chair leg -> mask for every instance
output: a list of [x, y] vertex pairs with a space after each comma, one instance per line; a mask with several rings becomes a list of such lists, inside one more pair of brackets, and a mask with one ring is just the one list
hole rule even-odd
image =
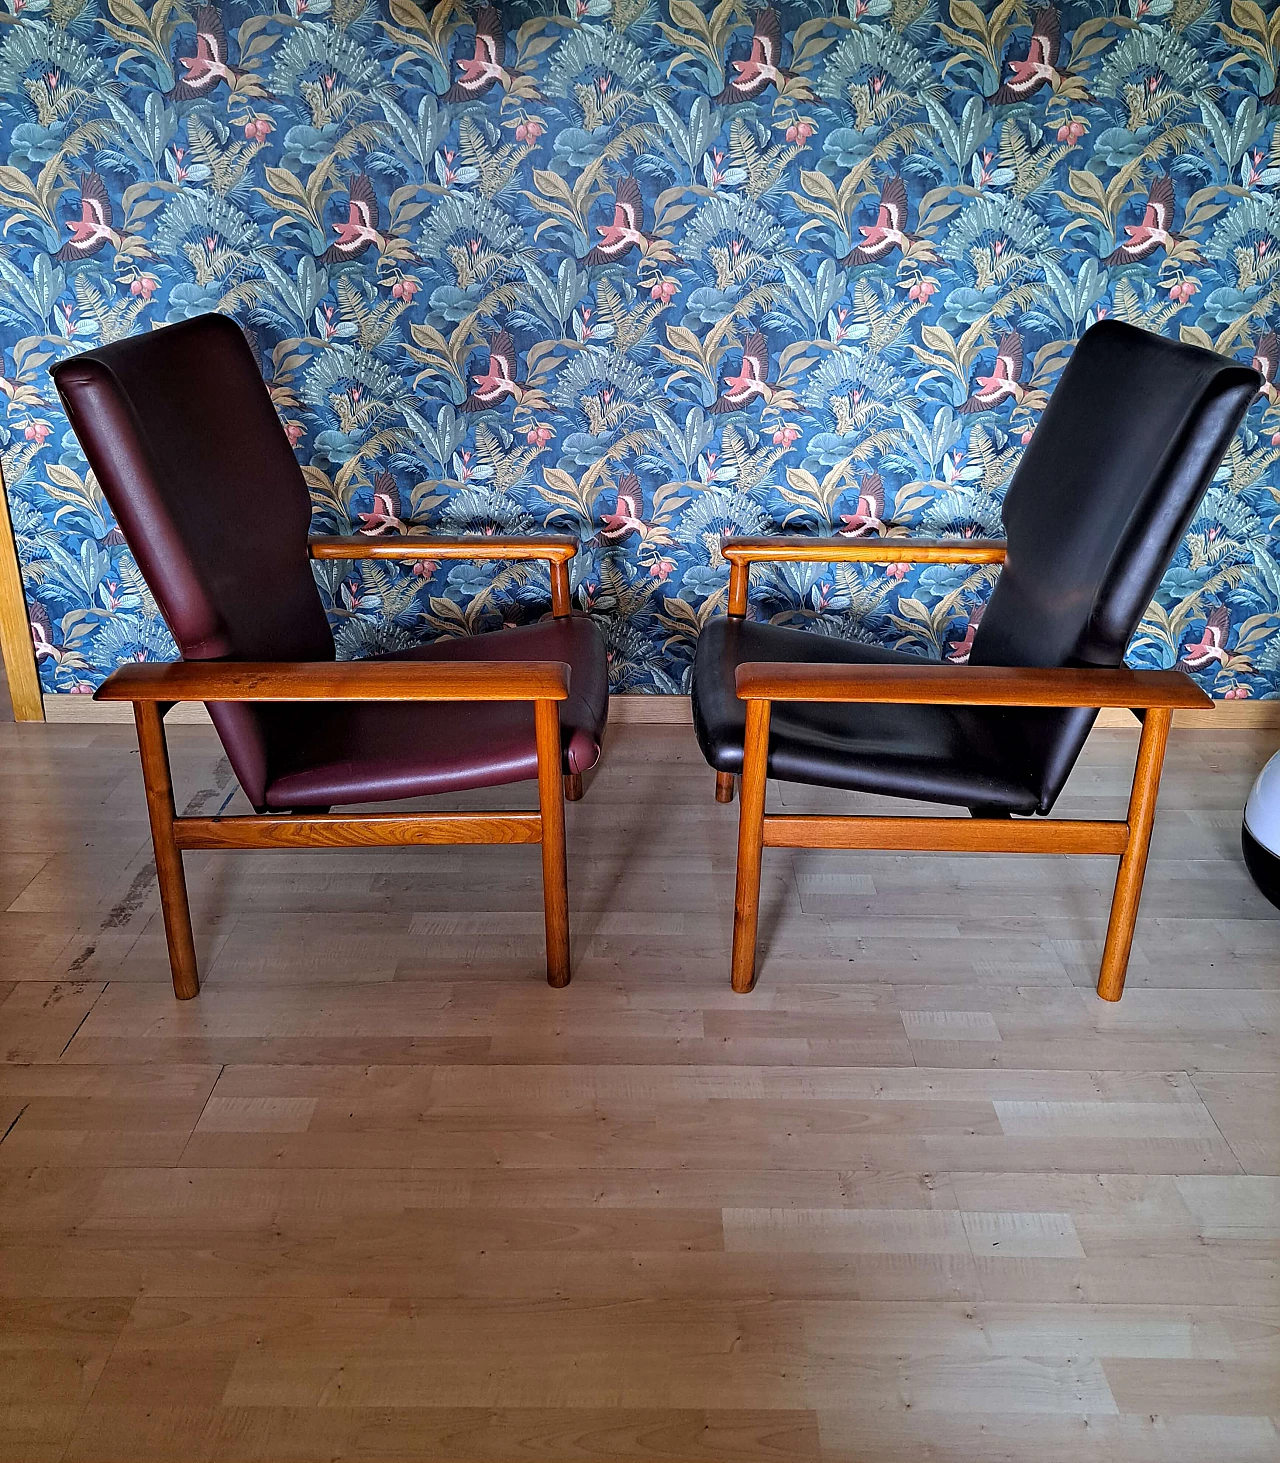
[[1140, 740], [1128, 812], [1129, 840], [1119, 863], [1097, 993], [1104, 1000], [1118, 1001], [1122, 995], [1142, 890], [1160, 780], [1172, 715], [1169, 709], [1154, 708], [1147, 711]]
[[534, 703], [537, 752], [546, 935], [547, 979], [551, 987], [562, 988], [570, 983], [570, 949], [568, 915], [564, 804], [565, 779], [562, 773], [562, 755], [558, 705], [555, 701], [539, 700]]
[[739, 993], [751, 992], [756, 980], [756, 953], [770, 713], [770, 702], [751, 700], [747, 705], [743, 771], [741, 777], [740, 814], [731, 973], [732, 989]]
[[161, 708], [154, 702], [136, 702], [134, 708], [163, 916], [175, 997], [188, 1000], [199, 993], [199, 980], [181, 852], [173, 836], [175, 810]]
[[581, 773], [572, 773], [564, 776], [563, 782], [564, 790], [564, 796], [567, 801], [580, 801], [584, 795], [583, 779]]
[[734, 798], [734, 775], [730, 773], [718, 773], [716, 775], [716, 790], [715, 795], [717, 803], [724, 804], [731, 804]]

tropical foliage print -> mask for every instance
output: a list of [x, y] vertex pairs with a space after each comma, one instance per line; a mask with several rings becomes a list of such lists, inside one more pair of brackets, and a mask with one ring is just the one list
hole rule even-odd
[[[1134, 665], [1186, 667], [1218, 697], [1275, 696], [1279, 690], [1280, 348], [1280, 13], [1248, 0], [833, 0], [753, 6], [746, 0], [534, 0], [502, 10], [459, 0], [236, 0], [218, 7], [142, 0], [0, 0], [0, 321], [3, 458], [46, 690], [87, 691], [122, 661], [173, 656], [170, 638], [56, 404], [45, 369], [66, 354], [211, 310], [231, 313], [247, 332], [312, 493], [317, 532], [576, 533], [575, 601], [606, 633], [615, 690], [683, 690], [700, 626], [725, 607], [722, 533], [994, 535], [1002, 493], [1077, 337], [1107, 315], [1260, 364], [1268, 380], [1130, 649]], [[990, 569], [788, 566], [761, 577], [753, 614], [962, 660], [993, 578]], [[405, 572], [374, 563], [317, 566], [342, 656], [490, 629], [545, 614], [547, 585], [534, 567], [430, 563]]]

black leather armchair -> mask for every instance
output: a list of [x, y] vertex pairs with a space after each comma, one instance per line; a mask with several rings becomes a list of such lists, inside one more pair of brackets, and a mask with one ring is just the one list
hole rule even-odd
[[[1133, 935], [1172, 710], [1213, 704], [1179, 671], [1135, 673], [1122, 668], [1124, 652], [1262, 379], [1255, 370], [1207, 351], [1108, 320], [1085, 333], [1066, 368], [1009, 487], [1002, 512], [1008, 542], [777, 538], [724, 540], [723, 552], [731, 567], [728, 616], [708, 624], [699, 640], [693, 675], [694, 728], [716, 777], [718, 800], [731, 801], [734, 776], [742, 780], [732, 977], [737, 992], [753, 987], [762, 846], [1119, 854], [1120, 862], [1098, 989], [1105, 999], [1120, 999]], [[1000, 562], [1003, 566], [965, 665], [943, 665], [909, 654], [748, 620], [748, 566], [759, 561]], [[1010, 821], [1012, 816], [1050, 813], [1102, 706], [1134, 708], [1144, 725], [1127, 819], [1112, 822]], [[766, 777], [968, 807], [973, 822], [949, 818], [779, 817], [764, 813]]]

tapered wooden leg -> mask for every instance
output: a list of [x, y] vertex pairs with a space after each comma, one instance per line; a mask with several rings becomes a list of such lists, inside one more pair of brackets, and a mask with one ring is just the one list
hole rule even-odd
[[1152, 708], [1145, 713], [1128, 811], [1129, 839], [1119, 864], [1097, 992], [1105, 1000], [1118, 1001], [1122, 996], [1144, 878], [1160, 780], [1172, 715], [1171, 710]]
[[740, 993], [750, 992], [754, 985], [765, 799], [767, 778], [767, 757], [771, 705], [768, 701], [751, 700], [747, 704], [743, 770], [741, 778], [740, 815], [731, 974], [733, 991]]
[[175, 810], [161, 708], [154, 702], [136, 702], [134, 708], [159, 888], [175, 997], [186, 1000], [199, 994], [199, 980], [181, 852], [177, 847], [173, 832]]
[[716, 802], [723, 804], [733, 803], [734, 795], [734, 775], [730, 773], [716, 773]]
[[538, 699], [535, 703], [535, 719], [542, 840], [542, 852], [548, 984], [557, 988], [568, 986], [570, 979], [570, 952], [567, 895], [567, 876], [563, 798], [565, 782], [562, 772], [562, 757], [558, 702]]
[[563, 780], [564, 796], [567, 801], [576, 801], [581, 800], [584, 794], [582, 773], [574, 773], [565, 775]]

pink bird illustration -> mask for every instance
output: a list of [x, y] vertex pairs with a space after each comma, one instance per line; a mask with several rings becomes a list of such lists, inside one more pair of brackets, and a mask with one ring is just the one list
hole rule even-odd
[[1038, 11], [1034, 19], [1027, 57], [1021, 60], [1009, 59], [1009, 77], [988, 100], [994, 105], [1003, 105], [1026, 100], [1046, 85], [1071, 74], [1056, 68], [1060, 45], [1060, 23], [1057, 8], [1047, 6]]
[[408, 531], [402, 519], [403, 510], [398, 488], [392, 475], [386, 471], [381, 471], [374, 479], [373, 507], [371, 512], [357, 514], [364, 525], [359, 531], [363, 535], [378, 536], [388, 532], [404, 534]]
[[1225, 664], [1228, 659], [1226, 641], [1230, 625], [1229, 612], [1225, 606], [1217, 606], [1208, 614], [1205, 627], [1200, 640], [1196, 642], [1187, 641], [1181, 663], [1193, 669], [1204, 669], [1214, 662]]
[[216, 6], [198, 6], [195, 11], [196, 41], [197, 48], [195, 56], [175, 56], [175, 61], [185, 72], [168, 95], [178, 101], [194, 99], [210, 95], [223, 80], [233, 89], [240, 72], [229, 64], [225, 30], [219, 10]]
[[986, 606], [981, 603], [971, 613], [964, 633], [961, 639], [950, 641], [946, 660], [960, 665], [968, 662], [977, 629], [980, 625]]
[[472, 390], [460, 407], [463, 411], [475, 412], [496, 407], [508, 396], [519, 402], [522, 393], [521, 384], [515, 378], [517, 363], [514, 343], [509, 333], [503, 330], [488, 340], [488, 358], [484, 372], [472, 375]]
[[886, 180], [882, 188], [876, 222], [871, 225], [860, 225], [859, 229], [864, 241], [838, 262], [843, 267], [871, 263], [884, 259], [896, 248], [904, 254], [917, 237], [907, 232], [908, 198], [905, 184], [900, 176], [894, 175]]
[[619, 543], [625, 540], [633, 533], [643, 533], [646, 526], [642, 520], [643, 500], [640, 482], [634, 473], [621, 474], [618, 480], [615, 511], [603, 515], [600, 538], [613, 543]]
[[367, 174], [361, 173], [352, 180], [349, 187], [348, 217], [346, 222], [332, 225], [337, 238], [319, 257], [322, 262], [331, 263], [359, 258], [374, 244], [380, 250], [385, 246], [385, 237], [379, 232], [380, 211], [373, 185]]
[[633, 247], [643, 248], [654, 240], [644, 228], [644, 204], [639, 184], [632, 176], [623, 176], [615, 186], [613, 219], [610, 224], [596, 227], [602, 242], [593, 247], [580, 262], [589, 266], [621, 260]]
[[714, 100], [721, 105], [738, 103], [758, 98], [772, 84], [780, 92], [793, 73], [780, 67], [782, 44], [781, 27], [777, 13], [771, 8], [765, 8], [757, 15], [754, 25], [750, 54], [746, 60], [730, 62], [737, 75]]
[[1026, 390], [1019, 380], [1023, 364], [1023, 350], [1021, 338], [1017, 332], [1007, 332], [999, 341], [994, 369], [991, 375], [977, 375], [969, 397], [958, 409], [961, 413], [970, 414], [994, 408], [1010, 397], [1016, 402], [1021, 402]]
[[498, 83], [507, 84], [508, 74], [502, 63], [505, 52], [505, 37], [502, 19], [497, 9], [491, 6], [483, 6], [476, 15], [474, 52], [470, 58], [455, 58], [461, 74], [444, 95], [445, 102], [466, 101], [484, 96]]
[[118, 248], [122, 238], [114, 227], [114, 213], [105, 182], [96, 171], [82, 176], [80, 185], [81, 205], [81, 217], [66, 224], [71, 236], [53, 257], [64, 262], [90, 258], [96, 255], [109, 243]]
[[1172, 232], [1175, 207], [1174, 185], [1170, 176], [1160, 176], [1153, 181], [1146, 202], [1142, 222], [1136, 226], [1124, 226], [1129, 241], [1117, 249], [1103, 261], [1107, 266], [1135, 262], [1146, 258], [1160, 248], [1166, 249], [1182, 240], [1183, 236]]
[[723, 377], [725, 389], [711, 408], [712, 412], [718, 414], [744, 409], [757, 396], [766, 404], [774, 400], [775, 388], [767, 379], [770, 363], [767, 341], [762, 333], [754, 332], [746, 338], [742, 348], [742, 361], [738, 374]]
[[1277, 367], [1280, 363], [1280, 340], [1274, 332], [1267, 331], [1259, 339], [1252, 356], [1252, 365], [1264, 377], [1260, 391], [1271, 405], [1275, 405], [1280, 396], [1275, 383]]
[[850, 515], [841, 515], [841, 521], [845, 526], [838, 531], [839, 536], [867, 536], [871, 534], [882, 535], [884, 531], [883, 519], [885, 499], [883, 479], [877, 472], [864, 476], [859, 486], [859, 495], [856, 511]]

